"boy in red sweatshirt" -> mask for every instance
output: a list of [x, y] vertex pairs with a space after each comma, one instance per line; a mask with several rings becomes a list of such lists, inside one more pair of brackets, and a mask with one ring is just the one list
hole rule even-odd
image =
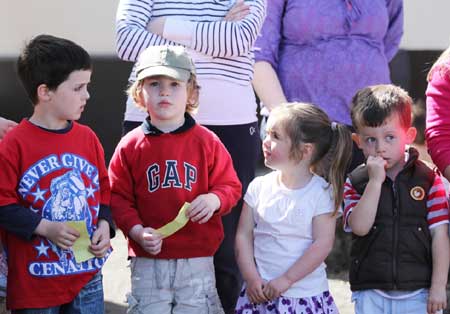
[[[234, 170], [230, 155], [214, 133], [196, 123], [190, 115], [198, 105], [198, 89], [193, 62], [183, 47], [170, 46], [150, 47], [141, 54], [137, 66], [137, 80], [130, 88], [129, 92], [137, 104], [148, 112], [149, 116], [141, 126], [128, 133], [119, 143], [112, 158], [109, 170], [112, 193], [112, 212], [118, 226], [128, 238], [131, 261], [132, 291], [128, 301], [130, 313], [139, 312], [165, 313], [177, 310], [186, 313], [223, 313], [215, 286], [213, 256], [223, 238], [221, 216], [229, 212], [241, 196], [241, 185]], [[174, 234], [164, 239], [156, 230], [174, 219], [185, 202], [191, 203], [185, 212], [189, 222]]]

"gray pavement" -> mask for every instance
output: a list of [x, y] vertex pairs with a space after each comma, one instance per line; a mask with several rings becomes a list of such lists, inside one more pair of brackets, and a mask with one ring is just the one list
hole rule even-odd
[[125, 303], [126, 295], [130, 290], [130, 272], [127, 259], [127, 243], [121, 231], [118, 230], [115, 238], [111, 240], [112, 245], [114, 250], [103, 268], [103, 280], [105, 299], [105, 313], [110, 314], [122, 314], [126, 313], [127, 304]]
[[[127, 306], [126, 301], [126, 295], [130, 290], [130, 272], [127, 259], [127, 244], [122, 232], [118, 230], [115, 238], [111, 240], [114, 250], [103, 268], [103, 280], [105, 296], [105, 310], [106, 314], [125, 314]], [[338, 279], [330, 279], [329, 282], [331, 292], [340, 311], [340, 314], [353, 314], [353, 305], [350, 301], [350, 290], [348, 282]]]

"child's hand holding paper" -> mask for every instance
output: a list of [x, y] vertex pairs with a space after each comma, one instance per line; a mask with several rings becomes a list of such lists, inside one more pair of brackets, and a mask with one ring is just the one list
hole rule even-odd
[[89, 251], [97, 257], [101, 258], [105, 255], [110, 247], [110, 236], [109, 223], [105, 220], [100, 220], [98, 223], [98, 227], [93, 234], [89, 247]]
[[72, 228], [77, 230], [79, 232], [80, 236], [75, 242], [72, 247], [73, 253], [74, 253], [76, 262], [80, 263], [89, 259], [95, 257], [89, 250], [90, 244], [91, 246], [91, 241], [87, 230], [85, 221], [67, 221], [66, 224]]
[[190, 207], [186, 213], [187, 217], [193, 222], [197, 222], [200, 224], [206, 223], [213, 215], [215, 211], [219, 209], [221, 204], [220, 200], [216, 194], [212, 193], [206, 193], [208, 194], [203, 194], [196, 197], [191, 203]]
[[179, 230], [183, 227], [185, 226], [188, 221], [188, 219], [186, 215], [186, 211], [189, 206], [189, 203], [185, 202], [179, 211], [178, 215], [175, 218], [175, 219], [160, 228], [155, 230], [158, 234], [162, 235], [163, 239], [171, 235]]
[[130, 238], [139, 244], [144, 250], [150, 254], [155, 255], [159, 254], [161, 250], [162, 244], [162, 235], [156, 232], [156, 230], [150, 227], [144, 227], [140, 224], [132, 227], [129, 233]]

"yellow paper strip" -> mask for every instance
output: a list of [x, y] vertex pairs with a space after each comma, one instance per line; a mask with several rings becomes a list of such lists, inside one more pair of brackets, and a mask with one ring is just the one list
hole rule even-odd
[[190, 203], [185, 202], [181, 208], [180, 209], [178, 215], [175, 217], [176, 218], [162, 227], [156, 230], [156, 232], [160, 234], [165, 238], [173, 234], [185, 226], [189, 220], [186, 216], [186, 214], [185, 213], [190, 204]]
[[75, 229], [80, 233], [80, 237], [76, 240], [72, 248], [75, 257], [76, 263], [80, 263], [95, 257], [88, 249], [91, 243], [89, 235], [87, 230], [85, 221], [67, 221], [66, 224]]

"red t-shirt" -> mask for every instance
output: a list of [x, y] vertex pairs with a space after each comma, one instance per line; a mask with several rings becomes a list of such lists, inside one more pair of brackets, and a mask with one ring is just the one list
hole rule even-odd
[[[17, 127], [10, 131], [0, 144], [0, 168], [2, 172], [0, 179], [0, 206], [18, 204], [31, 210], [48, 220], [57, 221], [85, 221], [90, 236], [95, 231], [100, 204], [109, 205], [110, 191], [102, 146], [94, 133], [88, 127], [75, 123], [64, 133], [51, 132], [38, 127], [24, 119]], [[81, 263], [76, 263], [72, 250], [63, 250], [44, 237], [34, 236], [29, 242], [8, 232], [5, 238], [9, 267], [7, 291], [7, 306], [12, 309], [51, 307], [69, 302], [74, 299], [85, 284], [94, 276], [104, 263], [106, 258], [93, 258]]]

